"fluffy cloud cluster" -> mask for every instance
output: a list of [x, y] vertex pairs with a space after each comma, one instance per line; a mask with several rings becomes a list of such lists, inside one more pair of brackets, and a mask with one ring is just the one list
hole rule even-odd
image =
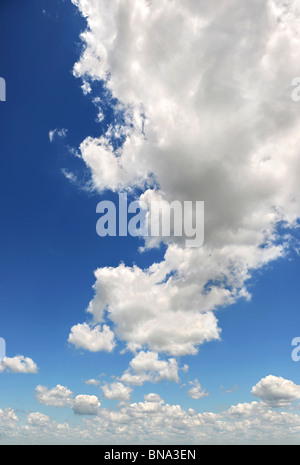
[[300, 428], [299, 406], [290, 407], [288, 402], [282, 402], [282, 399], [300, 397], [289, 395], [291, 388], [296, 386], [292, 381], [269, 375], [252, 388], [252, 393], [256, 395], [266, 383], [272, 383], [275, 390], [281, 390], [280, 397], [276, 396], [276, 403], [269, 403], [270, 395], [263, 401], [246, 402], [233, 405], [217, 413], [207, 411], [198, 412], [191, 408], [186, 410], [177, 404], [168, 404], [157, 394], [153, 392], [145, 395], [143, 401], [131, 403], [127, 402], [120, 403], [118, 409], [111, 410], [100, 406], [100, 403], [96, 396], [78, 395], [70, 406], [77, 415], [84, 416], [81, 423], [75, 426], [67, 423], [57, 423], [48, 416], [39, 412], [33, 412], [26, 415], [25, 422], [20, 419], [14, 410], [8, 408], [0, 411], [0, 443], [10, 441], [20, 443], [44, 443], [59, 442], [63, 444], [93, 444], [101, 442], [107, 444], [113, 444], [117, 442], [135, 444], [175, 444], [179, 443], [200, 444], [299, 444]]
[[30, 358], [19, 355], [12, 358], [6, 357], [0, 363], [0, 373], [5, 371], [13, 373], [32, 374], [34, 374], [38, 372], [38, 368], [37, 364]]
[[293, 412], [275, 411], [263, 402], [242, 403], [231, 407], [219, 413], [206, 412], [198, 413], [192, 409], [185, 410], [179, 405], [171, 405], [166, 403], [156, 394], [152, 393], [144, 397], [144, 401], [120, 406], [118, 411], [103, 408], [96, 417], [90, 420], [85, 420], [86, 432], [90, 438], [101, 438], [108, 443], [112, 443], [117, 440], [140, 444], [152, 442], [159, 444], [173, 444], [179, 441], [198, 444], [216, 444], [271, 443], [277, 443], [280, 436], [280, 443], [295, 443], [299, 440], [300, 424], [299, 415]]
[[[120, 406], [118, 411], [103, 409], [95, 419], [85, 422], [89, 430], [95, 435], [102, 433], [107, 429], [113, 436], [110, 440], [117, 438], [125, 438], [132, 443], [146, 443], [150, 440], [160, 443], [173, 443], [178, 440], [187, 441], [194, 443], [268, 443], [277, 442], [280, 436], [282, 443], [297, 443], [300, 431], [300, 416], [294, 412], [274, 411], [272, 406], [264, 402], [239, 403], [218, 413], [207, 412], [199, 413], [192, 409], [184, 410], [180, 405], [169, 405], [157, 394], [152, 393], [145, 396], [144, 401]], [[280, 383], [281, 378], [272, 377]], [[292, 381], [286, 381], [293, 384]]]
[[94, 188], [101, 192], [107, 189], [115, 191], [139, 187], [144, 189], [143, 200], [157, 195], [169, 201], [205, 200], [205, 245], [198, 249], [184, 249], [179, 241], [170, 244], [163, 261], [146, 270], [122, 266], [96, 270], [95, 297], [89, 307], [96, 324], [102, 322], [105, 309], [115, 328], [116, 335], [131, 347], [138, 347], [175, 355], [196, 354], [200, 344], [218, 338], [220, 332], [214, 311], [243, 297], [249, 297], [246, 284], [253, 271], [284, 255], [289, 243], [286, 235], [281, 241], [276, 232], [279, 221], [292, 228], [300, 215], [298, 136], [300, 128], [300, 112], [292, 97], [292, 79], [299, 74], [300, 36], [300, 8], [297, 0], [257, 0], [250, 2], [232, 1], [228, 3], [198, 1], [180, 2], [165, 0], [122, 0], [115, 2], [100, 0], [72, 0], [87, 20], [88, 28], [82, 35], [84, 50], [74, 69], [74, 74], [82, 79], [86, 88], [92, 89], [94, 80], [101, 80], [118, 103], [113, 110], [122, 113], [124, 124], [112, 126], [97, 139], [88, 137], [81, 144], [82, 158], [90, 170]]

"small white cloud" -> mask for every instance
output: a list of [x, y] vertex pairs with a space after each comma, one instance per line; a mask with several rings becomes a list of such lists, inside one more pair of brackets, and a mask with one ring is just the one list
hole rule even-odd
[[300, 386], [289, 380], [271, 375], [270, 375], [260, 380], [252, 389], [251, 392], [255, 397], [261, 398], [264, 402], [273, 407], [283, 407], [288, 406], [294, 401], [300, 399]]
[[84, 94], [85, 95], [89, 94], [89, 92], [90, 94], [92, 89], [90, 83], [86, 81], [84, 81], [82, 86], [81, 87]]
[[0, 373], [6, 370], [7, 371], [13, 373], [34, 374], [38, 372], [38, 367], [37, 365], [31, 358], [25, 357], [21, 355], [14, 356], [16, 357], [10, 358], [8, 357], [4, 358], [2, 362], [0, 362]]
[[125, 372], [121, 378], [121, 381], [133, 385], [141, 385], [147, 382], [159, 382], [164, 380], [171, 381], [178, 383], [179, 382], [178, 369], [178, 365], [176, 359], [172, 358], [165, 360], [159, 360], [158, 354], [153, 352], [147, 352], [141, 351], [138, 355], [131, 360], [129, 369]]
[[69, 180], [70, 182], [75, 183], [77, 182], [77, 176], [73, 173], [64, 168], [62, 168], [61, 170], [62, 174], [66, 177], [65, 178]]
[[184, 373], [187, 373], [189, 369], [189, 367], [186, 363], [181, 369]]
[[195, 381], [190, 381], [189, 384], [193, 386], [189, 391], [187, 391], [188, 394], [192, 399], [197, 400], [201, 398], [209, 396], [209, 393], [204, 389], [202, 389], [198, 379], [193, 380]]
[[164, 401], [159, 395], [154, 393], [151, 393], [144, 396], [145, 403], [146, 402], [162, 404], [164, 403]]
[[106, 324], [102, 328], [100, 324], [92, 328], [86, 323], [83, 324], [79, 324], [71, 328], [71, 332], [68, 339], [68, 342], [73, 344], [77, 348], [82, 348], [88, 350], [92, 352], [96, 352], [103, 351], [112, 352], [115, 346], [114, 334]]
[[101, 101], [100, 97], [97, 97], [93, 99], [94, 106], [95, 105], [97, 107], [98, 113], [96, 120], [96, 122], [102, 122], [104, 120], [104, 116], [103, 111], [101, 107]]
[[80, 415], [96, 415], [99, 413], [99, 409], [101, 405], [98, 398], [96, 396], [82, 395], [78, 395], [75, 399], [73, 403], [72, 408], [75, 414]]
[[68, 150], [70, 154], [77, 158], [81, 158], [80, 159], [82, 158], [80, 152], [75, 148], [71, 146], [67, 146]]
[[56, 137], [61, 138], [65, 138], [67, 136], [68, 130], [69, 129], [61, 128], [63, 129], [58, 129], [50, 130], [49, 133], [49, 139], [51, 143], [52, 143], [55, 138]]
[[85, 384], [94, 386], [96, 387], [100, 385], [100, 381], [95, 379], [90, 379], [86, 381], [85, 380]]
[[131, 387], [126, 386], [122, 383], [118, 382], [116, 382], [109, 385], [105, 385], [101, 387], [103, 394], [106, 399], [112, 400], [127, 401], [130, 399], [130, 395], [132, 391]]
[[231, 406], [227, 411], [223, 412], [223, 415], [234, 418], [241, 418], [245, 417], [258, 416], [264, 414], [266, 411], [266, 406], [267, 405], [262, 402], [255, 402], [255, 401], [251, 403], [240, 403], [236, 405]]

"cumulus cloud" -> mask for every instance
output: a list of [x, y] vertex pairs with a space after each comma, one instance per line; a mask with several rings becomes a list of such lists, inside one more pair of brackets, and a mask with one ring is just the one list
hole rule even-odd
[[[25, 415], [25, 422], [20, 420], [15, 411], [9, 408], [0, 411], [0, 429], [1, 439], [13, 438], [20, 443], [28, 441], [29, 437], [32, 443], [45, 443], [58, 440], [63, 443], [110, 443], [119, 441], [128, 443], [149, 444], [149, 441], [158, 444], [175, 443], [179, 442], [193, 444], [279, 444], [299, 444], [300, 420], [298, 407], [290, 407], [288, 412], [278, 408], [278, 396], [275, 403], [263, 401], [247, 403], [239, 403], [231, 406], [227, 409], [216, 413], [205, 411], [200, 413], [193, 409], [185, 409], [179, 405], [166, 403], [158, 394], [151, 393], [144, 396], [144, 401], [131, 403], [120, 403], [117, 409], [100, 408], [100, 402], [96, 396], [81, 395], [76, 397], [72, 403], [72, 407], [75, 414], [85, 417], [80, 425], [72, 426], [67, 423], [59, 424], [52, 420], [46, 415], [36, 412]], [[287, 404], [281, 401], [283, 397], [281, 393], [280, 398], [281, 407], [285, 408]], [[292, 381], [276, 378], [290, 383], [288, 389], [293, 385]], [[265, 381], [268, 377], [260, 381]]]
[[6, 357], [0, 363], [0, 373], [5, 371], [13, 373], [32, 374], [34, 374], [38, 372], [38, 367], [36, 363], [30, 358], [19, 355], [12, 358]]
[[164, 401], [159, 395], [154, 393], [151, 393], [144, 396], [145, 403], [146, 402], [163, 403], [164, 403]]
[[132, 391], [131, 387], [126, 386], [122, 383], [118, 382], [116, 382], [109, 385], [105, 385], [101, 387], [101, 388], [103, 392], [103, 396], [107, 399], [112, 400], [127, 401], [130, 399], [130, 395]]
[[159, 360], [158, 354], [153, 352], [148, 352], [140, 351], [131, 361], [129, 365], [129, 369], [124, 373], [121, 379], [124, 383], [134, 385], [141, 385], [147, 382], [160, 382], [164, 380], [171, 381], [178, 383], [179, 382], [178, 369], [178, 364], [175, 358], [167, 360]]
[[61, 408], [69, 406], [72, 402], [73, 395], [72, 391], [67, 388], [63, 386], [59, 385], [49, 390], [48, 387], [39, 385], [35, 390], [35, 395], [38, 402], [44, 404], [48, 406], [52, 406]]
[[96, 396], [82, 395], [78, 395], [74, 400], [72, 407], [73, 410], [75, 414], [80, 415], [97, 415], [99, 412], [100, 404], [99, 400]]
[[131, 347], [140, 347], [177, 356], [197, 353], [199, 345], [221, 337], [215, 310], [243, 298], [249, 298], [247, 283], [251, 273], [285, 254], [290, 242], [277, 234], [277, 225], [282, 222], [291, 229], [300, 215], [298, 136], [300, 128], [300, 112], [291, 98], [293, 78], [299, 74], [300, 26], [299, 3], [295, 0], [257, 0], [249, 2], [234, 0], [226, 5], [216, 1], [171, 2], [167, 0], [124, 0], [114, 3], [103, 0], [72, 0], [87, 20], [88, 27], [81, 37], [84, 44], [82, 56], [74, 68], [74, 74], [92, 87], [95, 80], [103, 81], [108, 91], [118, 103], [112, 110], [122, 113], [124, 123], [111, 126], [106, 133], [97, 138], [87, 137], [80, 146], [83, 160], [89, 168], [94, 188], [100, 192], [108, 189], [115, 191], [139, 187], [143, 190], [142, 199], [146, 200], [156, 195], [169, 201], [205, 200], [205, 244], [200, 249], [184, 249], [180, 241], [169, 242], [164, 260], [146, 270], [135, 267], [104, 268], [96, 271], [95, 297], [88, 308], [97, 323], [103, 322], [104, 309], [115, 326], [116, 335]]
[[300, 399], [300, 386], [289, 380], [271, 375], [270, 375], [260, 380], [252, 389], [251, 392], [254, 396], [262, 399], [266, 403], [274, 407], [283, 407], [288, 406], [294, 401]]
[[88, 350], [92, 352], [96, 352], [103, 351], [112, 352], [115, 346], [114, 334], [106, 324], [102, 326], [98, 325], [92, 328], [88, 324], [84, 323], [85, 324], [79, 324], [71, 328], [71, 332], [69, 336], [68, 342], [72, 343], [77, 348], [82, 348]]
[[209, 394], [204, 388], [203, 390], [197, 378], [193, 381], [190, 381], [190, 385], [192, 385], [192, 386], [187, 392], [189, 396], [190, 397], [195, 400], [197, 400], [201, 398], [209, 396]]
[[[52, 389], [48, 389], [48, 387], [39, 385], [35, 390], [35, 395], [38, 402], [48, 406], [51, 406], [60, 408], [69, 407], [73, 410], [76, 415], [95, 415], [99, 413], [99, 409], [101, 405], [98, 398], [96, 396], [84, 395], [85, 394], [77, 395], [74, 399], [73, 392], [64, 386], [58, 385]], [[37, 414], [33, 418], [37, 417]]]
[[50, 422], [50, 417], [46, 415], [42, 414], [38, 412], [33, 412], [27, 416], [27, 423], [32, 426], [47, 426]]
[[5, 408], [4, 410], [0, 409], [0, 431], [1, 435], [10, 434], [15, 428], [19, 420], [14, 410], [10, 408]]
[[91, 385], [95, 386], [95, 387], [100, 385], [100, 381], [95, 379], [90, 379], [84, 382], [86, 383], [84, 384]]
[[232, 418], [236, 418], [249, 417], [255, 416], [257, 417], [260, 415], [264, 414], [266, 411], [266, 406], [267, 405], [262, 402], [254, 402], [250, 403], [240, 403], [236, 405], [231, 406], [224, 414], [225, 415]]
[[[153, 351], [169, 353], [176, 356], [196, 353], [195, 344], [220, 338], [216, 318], [209, 310], [210, 308], [204, 297], [197, 293], [197, 288], [192, 283], [188, 285], [183, 275], [173, 287], [173, 277], [166, 280], [167, 275], [173, 271], [175, 267], [164, 264], [155, 264], [147, 270], [143, 270], [136, 266], [132, 268], [127, 267], [123, 264], [115, 268], [105, 268], [99, 269], [95, 272], [96, 280], [95, 288], [96, 296], [90, 303], [88, 310], [94, 317], [95, 321], [99, 322], [103, 319], [105, 310], [108, 304], [110, 311], [109, 316], [115, 325], [114, 330], [118, 337], [127, 341], [129, 350], [133, 345], [134, 350], [147, 346]], [[181, 261], [181, 269], [188, 268], [190, 264], [186, 257], [185, 251], [177, 249], [173, 253], [172, 262]], [[228, 291], [218, 290], [216, 286], [213, 292], [214, 298], [222, 302], [223, 296]], [[198, 280], [202, 274], [198, 271]], [[195, 267], [200, 265], [200, 258], [199, 263], [195, 263]]]
[[[19, 443], [50, 443], [58, 441], [65, 444], [95, 444], [121, 441], [127, 443], [149, 444], [149, 440], [155, 444], [178, 443], [179, 437], [181, 442], [196, 444], [242, 444], [246, 443], [255, 444], [299, 444], [300, 416], [292, 412], [280, 412], [272, 410], [262, 403], [252, 403], [259, 404], [259, 408], [246, 404], [233, 405], [226, 411], [219, 413], [206, 412], [198, 413], [192, 409], [184, 409], [178, 405], [166, 404], [158, 395], [156, 401], [152, 398], [136, 403], [119, 406], [118, 410], [101, 409], [101, 414], [86, 417], [80, 425], [75, 427], [67, 423], [59, 424], [35, 413], [29, 415], [30, 420], [23, 424], [12, 409], [0, 410], [0, 424], [1, 440], [12, 438]], [[239, 415], [234, 414], [235, 406], [243, 413]]]
[[145, 397], [144, 402], [133, 403], [125, 406], [121, 406], [118, 411], [103, 409], [100, 416], [91, 421], [87, 421], [88, 428], [96, 436], [103, 433], [105, 427], [111, 432], [115, 428], [115, 437], [119, 439], [123, 438], [128, 441], [136, 441], [147, 444], [150, 439], [156, 443], [177, 442], [180, 435], [180, 440], [198, 444], [207, 443], [237, 444], [244, 443], [278, 443], [278, 433], [282, 434], [281, 439], [282, 443], [289, 442], [296, 442], [299, 435], [300, 420], [299, 415], [289, 412], [276, 412], [270, 409], [266, 404], [257, 402], [234, 405], [224, 412], [218, 413], [207, 412], [199, 413], [192, 409], [185, 410], [179, 405], [171, 405], [164, 402], [158, 395], [155, 400], [154, 396], [149, 399]]

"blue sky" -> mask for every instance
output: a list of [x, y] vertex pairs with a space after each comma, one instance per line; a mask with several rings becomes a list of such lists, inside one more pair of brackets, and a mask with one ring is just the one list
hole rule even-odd
[[[101, 419], [101, 409], [118, 411], [118, 401], [105, 398], [100, 386], [86, 385], [85, 381], [96, 378], [103, 384], [111, 384], [127, 370], [135, 354], [130, 352], [120, 353], [128, 341], [119, 337], [113, 352], [91, 352], [68, 342], [71, 327], [92, 320], [85, 310], [94, 296], [95, 269], [106, 267], [118, 268], [121, 262], [128, 267], [136, 265], [143, 270], [164, 259], [166, 245], [140, 253], [138, 249], [142, 242], [133, 238], [99, 238], [96, 233], [96, 204], [103, 199], [117, 199], [116, 192], [107, 188], [101, 192], [86, 189], [92, 173], [88, 162], [71, 154], [70, 148], [77, 149], [86, 137], [97, 138], [104, 134], [110, 125], [115, 125], [120, 117], [101, 82], [93, 82], [91, 94], [83, 95], [81, 78], [74, 77], [72, 70], [83, 54], [83, 45], [79, 36], [86, 28], [86, 22], [74, 4], [67, 0], [2, 0], [0, 6], [0, 74], [7, 82], [7, 102], [0, 103], [0, 209], [1, 213], [0, 308], [0, 336], [6, 339], [8, 358], [20, 355], [31, 358], [38, 366], [37, 373], [12, 373], [7, 370], [1, 373], [0, 409], [12, 408], [23, 425], [31, 425], [28, 415], [38, 412], [57, 424], [67, 422], [70, 426], [85, 430], [82, 420], [86, 415], [76, 415], [68, 405], [60, 408], [40, 402], [34, 394], [38, 384], [52, 389], [59, 384], [71, 390], [75, 395], [97, 396], [102, 405], [97, 416]], [[179, 371], [180, 381], [145, 382], [142, 386], [132, 386], [130, 403], [143, 402], [145, 394], [156, 393], [169, 405], [179, 405], [182, 410], [194, 409], [197, 413], [210, 412], [216, 414], [240, 403], [261, 402], [251, 394], [252, 387], [269, 375], [291, 381], [294, 387], [300, 384], [299, 365], [291, 360], [291, 340], [299, 335], [298, 305], [300, 293], [298, 282], [300, 259], [292, 245], [283, 257], [254, 268], [246, 285], [252, 296], [251, 300], [237, 299], [234, 303], [221, 305], [215, 312], [222, 338], [204, 343], [196, 355], [186, 354], [176, 358], [180, 367], [189, 366], [188, 371]], [[70, 438], [53, 433], [53, 439], [45, 439], [42, 422], [26, 432], [18, 430], [12, 434], [13, 440], [6, 435], [12, 426], [1, 432], [1, 442], [73, 442]], [[187, 395], [195, 377], [209, 394], [196, 400]], [[92, 100], [101, 97], [104, 120], [97, 122], [97, 109]], [[67, 129], [65, 138], [56, 134], [50, 143], [49, 131]], [[69, 182], [62, 170], [74, 173], [77, 182]], [[175, 355], [161, 350], [159, 360], [168, 360]], [[93, 434], [92, 426], [88, 442], [106, 441]], [[292, 229], [294, 244], [299, 238], [299, 231]], [[114, 331], [114, 321], [107, 319], [105, 323]], [[194, 443], [203, 441], [195, 432]], [[155, 352], [150, 346], [141, 349]], [[293, 442], [299, 441], [294, 431]], [[261, 400], [270, 404], [266, 396]], [[224, 441], [234, 441], [234, 436]]]

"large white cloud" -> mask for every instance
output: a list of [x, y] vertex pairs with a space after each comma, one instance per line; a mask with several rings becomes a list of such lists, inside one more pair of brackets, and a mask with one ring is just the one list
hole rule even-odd
[[[146, 347], [174, 355], [195, 354], [200, 344], [220, 337], [214, 310], [244, 297], [249, 297], [246, 284], [251, 272], [284, 255], [289, 240], [277, 241], [276, 226], [281, 221], [292, 227], [300, 214], [300, 196], [298, 186], [300, 167], [298, 135], [300, 128], [300, 109], [291, 99], [293, 78], [299, 74], [300, 42], [300, 6], [295, 0], [265, 0], [220, 2], [216, 1], [124, 0], [109, 2], [102, 0], [73, 0], [87, 20], [88, 28], [82, 35], [84, 50], [73, 72], [92, 86], [93, 80], [102, 80], [119, 103], [115, 110], [124, 113], [124, 124], [112, 127], [96, 139], [87, 137], [80, 147], [83, 159], [90, 169], [94, 187], [99, 191], [129, 189], [137, 186], [145, 188], [144, 199], [158, 194], [167, 200], [205, 200], [205, 245], [199, 249], [184, 249], [179, 241], [169, 244], [164, 260], [148, 270], [123, 267], [100, 269], [96, 271], [95, 297], [88, 308], [97, 323], [104, 321], [104, 310], [114, 324], [117, 336], [127, 342], [129, 348]], [[125, 141], [116, 151], [113, 142], [122, 136]], [[151, 183], [154, 176], [158, 189], [156, 194]]]
[[269, 375], [258, 382], [252, 389], [252, 394], [256, 397], [260, 398], [269, 405], [274, 406], [282, 407], [290, 405], [294, 401], [300, 399], [300, 386], [289, 380], [271, 375]]

